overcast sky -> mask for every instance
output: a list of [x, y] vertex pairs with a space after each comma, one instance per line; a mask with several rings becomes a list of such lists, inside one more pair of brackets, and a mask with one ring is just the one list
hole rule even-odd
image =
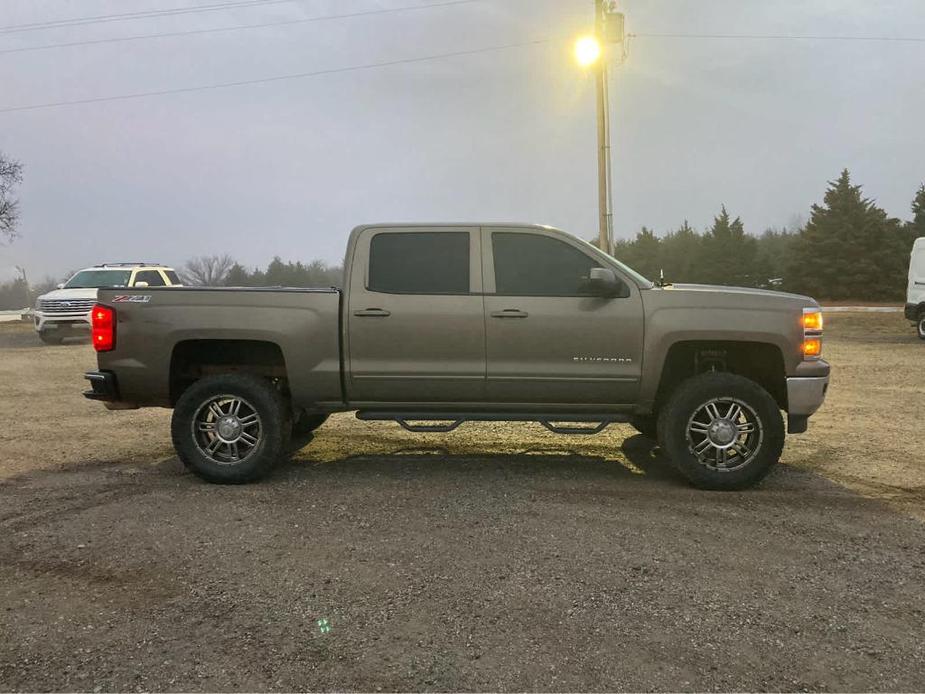
[[[588, 239], [597, 235], [594, 83], [571, 62], [571, 38], [592, 23], [592, 0], [492, 0], [327, 21], [33, 51], [2, 51], [48, 44], [216, 28], [435, 3], [442, 0], [280, 0], [235, 9], [12, 33], [1, 27], [75, 17], [224, 3], [231, 0], [1, 0], [0, 31], [0, 109], [56, 102], [258, 79], [549, 39], [545, 44], [225, 89], [0, 114], [0, 150], [24, 162], [21, 238], [0, 250], [0, 277], [23, 264], [33, 280], [107, 260], [153, 260], [178, 265], [193, 255], [228, 253], [248, 265], [264, 264], [273, 257], [340, 262], [348, 232], [359, 223], [379, 221], [525, 221], [552, 224]], [[616, 236], [631, 236], [644, 224], [663, 234], [687, 219], [698, 229], [707, 225], [723, 203], [755, 233], [805, 215], [844, 166], [890, 214], [907, 219], [914, 191], [925, 179], [925, 43], [638, 38], [631, 43], [629, 61], [612, 74]], [[925, 37], [925, 0], [622, 0], [630, 33], [801, 34]]]

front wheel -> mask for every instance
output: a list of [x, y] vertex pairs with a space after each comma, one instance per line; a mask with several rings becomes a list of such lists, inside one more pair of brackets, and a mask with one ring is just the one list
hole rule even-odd
[[182, 462], [197, 475], [210, 482], [222, 484], [239, 484], [253, 481], [268, 475], [279, 461], [287, 447], [291, 428], [288, 404], [270, 380], [249, 374], [222, 374], [204, 378], [194, 383], [181, 395], [174, 409], [171, 425], [173, 443]]
[[58, 345], [62, 344], [63, 336], [60, 331], [43, 330], [38, 332], [39, 337], [42, 342], [47, 345]]
[[925, 312], [919, 316], [917, 327], [917, 334], [920, 339], [925, 340]]
[[767, 391], [749, 379], [729, 373], [707, 373], [690, 378], [679, 385], [659, 415], [659, 433], [664, 450], [677, 468], [694, 486], [705, 489], [722, 490], [742, 489], [754, 485], [767, 475], [780, 458], [785, 436], [783, 421], [777, 404]]

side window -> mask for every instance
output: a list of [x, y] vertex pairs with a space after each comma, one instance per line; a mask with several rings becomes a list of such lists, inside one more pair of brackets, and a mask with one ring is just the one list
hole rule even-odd
[[402, 232], [377, 234], [371, 239], [368, 284], [369, 291], [389, 293], [435, 294], [468, 294], [470, 286], [470, 235], [466, 232]]
[[567, 243], [554, 238], [534, 234], [495, 232], [492, 236], [496, 289], [496, 294], [520, 296], [586, 296], [590, 294], [583, 289], [584, 281], [588, 278], [591, 269], [600, 265], [593, 259]]
[[135, 285], [139, 282], [147, 282], [149, 286], [155, 287], [158, 286], [165, 286], [165, 283], [160, 273], [155, 270], [149, 270], [145, 271], [141, 271], [137, 272], [134, 281]]
[[174, 270], [165, 270], [164, 273], [166, 275], [168, 282], [172, 285], [181, 285], [182, 281]]

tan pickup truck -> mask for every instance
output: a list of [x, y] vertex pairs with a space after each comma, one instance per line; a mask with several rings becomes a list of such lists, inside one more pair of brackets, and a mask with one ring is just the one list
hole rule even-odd
[[172, 436], [179, 458], [197, 474], [216, 483], [242, 483], [265, 476], [287, 451], [291, 434], [312, 431], [332, 412], [355, 410], [363, 420], [394, 420], [413, 432], [448, 431], [471, 420], [537, 421], [559, 434], [594, 434], [613, 422], [628, 422], [657, 441], [683, 475], [699, 488], [740, 489], [761, 480], [779, 459], [785, 437], [784, 412], [790, 434], [806, 431], [808, 418], [822, 404], [829, 381], [829, 365], [821, 359], [822, 318], [818, 304], [808, 297], [752, 289], [690, 285], [658, 286], [591, 245], [561, 231], [544, 226], [460, 224], [456, 225], [374, 225], [355, 228], [348, 241], [343, 289], [186, 288], [101, 289], [93, 315], [92, 337], [100, 370], [86, 374], [93, 388], [85, 394], [113, 409], [159, 406], [173, 408]]

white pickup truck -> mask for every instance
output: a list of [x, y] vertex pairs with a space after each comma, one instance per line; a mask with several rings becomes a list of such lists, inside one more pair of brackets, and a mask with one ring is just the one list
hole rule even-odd
[[181, 280], [172, 268], [153, 263], [137, 263], [110, 263], [80, 270], [65, 283], [59, 284], [57, 289], [38, 297], [34, 312], [34, 326], [41, 340], [47, 344], [60, 344], [64, 338], [74, 335], [77, 330], [90, 332], [91, 310], [97, 298], [97, 290], [102, 287], [131, 288], [174, 286], [181, 284]]

